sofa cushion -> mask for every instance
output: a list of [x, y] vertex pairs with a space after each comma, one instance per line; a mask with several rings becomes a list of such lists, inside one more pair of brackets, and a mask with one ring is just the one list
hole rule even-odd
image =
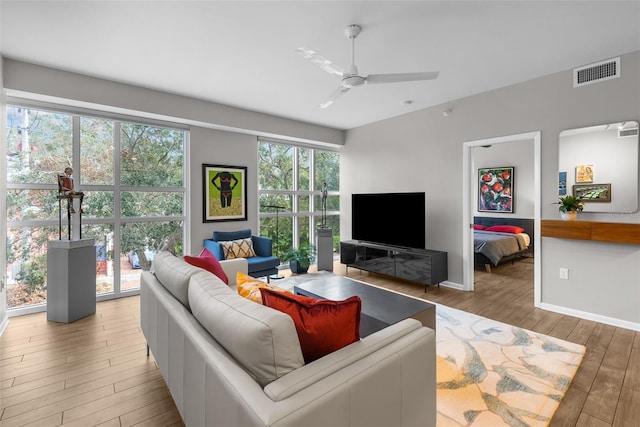
[[199, 256], [197, 257], [186, 255], [184, 256], [184, 260], [188, 263], [195, 266], [202, 268], [214, 274], [222, 280], [225, 284], [229, 284], [229, 279], [217, 258], [206, 248], [203, 248]]
[[192, 275], [202, 272], [202, 269], [192, 265], [166, 251], [163, 251], [156, 254], [152, 263], [152, 272], [160, 283], [179, 301], [188, 309], [190, 309], [188, 294], [189, 281]]
[[317, 299], [304, 296], [276, 291], [266, 288], [260, 288], [263, 304], [281, 311], [291, 316], [294, 322], [306, 364], [359, 340], [361, 300], [358, 296], [353, 296], [342, 301], [335, 301], [323, 299]]
[[250, 238], [235, 240], [218, 242], [222, 245], [225, 257], [225, 259], [244, 258], [250, 258], [256, 256], [251, 238]]
[[189, 300], [193, 315], [212, 336], [219, 343], [225, 348], [262, 387], [305, 364], [295, 327], [291, 317], [281, 312], [247, 300], [225, 285], [220, 285], [213, 275], [204, 272], [192, 276], [189, 287]]
[[275, 285], [259, 280], [241, 272], [238, 272], [236, 276], [236, 286], [239, 295], [252, 301], [257, 303], [262, 304], [262, 297], [260, 292], [260, 288], [267, 288], [280, 291], [291, 292], [290, 290], [286, 290]]
[[243, 230], [231, 231], [214, 231], [212, 235], [212, 239], [219, 242], [223, 241], [243, 239], [251, 237], [252, 233], [251, 229], [241, 229]]

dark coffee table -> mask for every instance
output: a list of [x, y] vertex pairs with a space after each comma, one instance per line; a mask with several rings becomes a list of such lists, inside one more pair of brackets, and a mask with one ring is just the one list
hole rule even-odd
[[342, 300], [355, 295], [359, 296], [362, 301], [360, 328], [360, 336], [364, 337], [380, 330], [390, 325], [410, 317], [421, 321], [423, 325], [435, 330], [435, 305], [430, 303], [365, 284], [342, 276], [332, 275], [308, 281], [294, 286], [294, 293], [315, 298], [321, 298], [335, 300]]

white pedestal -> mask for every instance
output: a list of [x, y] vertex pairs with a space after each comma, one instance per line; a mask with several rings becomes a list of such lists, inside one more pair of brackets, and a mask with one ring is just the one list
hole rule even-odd
[[94, 239], [81, 239], [79, 240], [52, 240], [48, 242], [47, 257], [47, 321], [69, 323], [95, 313], [96, 309], [96, 252]]
[[316, 233], [317, 239], [316, 249], [317, 257], [317, 267], [318, 271], [322, 270], [332, 272], [333, 270], [333, 244], [332, 229], [324, 228], [318, 228]]

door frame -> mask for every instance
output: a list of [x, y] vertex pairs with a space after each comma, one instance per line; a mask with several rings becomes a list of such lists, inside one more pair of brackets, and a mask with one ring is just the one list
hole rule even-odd
[[531, 141], [534, 145], [534, 165], [533, 169], [534, 195], [534, 233], [533, 240], [536, 253], [534, 257], [534, 306], [539, 307], [541, 300], [541, 269], [539, 252], [541, 248], [540, 228], [541, 204], [541, 131], [523, 133], [479, 140], [463, 142], [463, 215], [462, 219], [463, 239], [463, 291], [474, 291], [473, 215], [475, 178], [473, 159], [473, 147], [500, 144], [519, 141]]

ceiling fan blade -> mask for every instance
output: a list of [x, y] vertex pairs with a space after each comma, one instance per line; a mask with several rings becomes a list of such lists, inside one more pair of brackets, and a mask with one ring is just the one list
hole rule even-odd
[[334, 101], [350, 90], [350, 89], [351, 88], [340, 85], [329, 97], [326, 101], [320, 104], [321, 109], [322, 108], [326, 108], [333, 104]]
[[369, 84], [392, 83], [399, 82], [405, 82], [426, 80], [437, 79], [439, 72], [435, 71], [433, 72], [403, 73], [389, 74], [374, 74], [366, 76], [366, 82]]
[[302, 47], [295, 49], [295, 52], [302, 56], [304, 58], [317, 65], [323, 69], [331, 74], [336, 75], [342, 77], [344, 73], [344, 69], [338, 65], [316, 53], [315, 51]]

